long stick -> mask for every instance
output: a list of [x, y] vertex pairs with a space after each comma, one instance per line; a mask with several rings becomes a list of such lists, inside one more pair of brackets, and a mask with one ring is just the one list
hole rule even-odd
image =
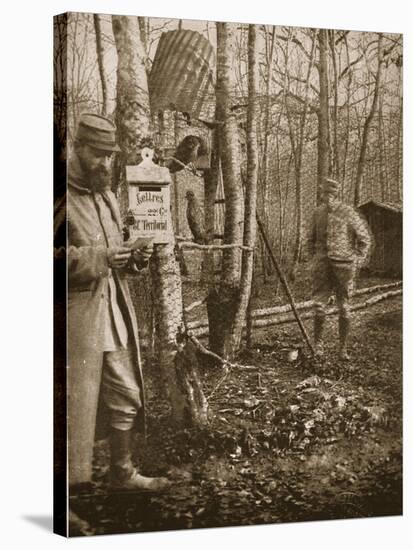
[[302, 333], [307, 344], [313, 356], [315, 355], [315, 351], [304, 326], [301, 319], [295, 304], [295, 302], [286, 279], [277, 260], [274, 255], [271, 247], [268, 240], [263, 226], [258, 214], [256, 216], [258, 226], [262, 236], [263, 240], [280, 280], [284, 287], [287, 296], [290, 302], [292, 310]]

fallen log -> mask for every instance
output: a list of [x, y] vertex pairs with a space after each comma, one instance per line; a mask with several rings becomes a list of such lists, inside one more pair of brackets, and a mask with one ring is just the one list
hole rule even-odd
[[376, 285], [374, 286], [361, 288], [354, 291], [352, 295], [360, 295], [372, 293], [378, 291], [387, 290], [391, 288], [400, 288], [402, 285], [402, 281], [397, 281], [397, 282], [385, 284], [386, 285]]
[[[293, 322], [294, 318], [291, 314], [291, 309], [287, 310], [283, 305], [282, 308], [281, 315], [279, 315], [281, 309], [278, 308], [277, 312], [270, 315], [263, 315], [262, 318], [253, 318], [253, 328], [263, 328], [275, 325]], [[386, 299], [401, 295], [402, 295], [402, 289], [398, 288], [372, 297], [363, 302], [359, 302], [351, 305], [350, 310], [355, 311], [368, 307]], [[188, 322], [188, 328], [195, 337], [203, 337], [208, 335], [208, 324], [204, 321]], [[302, 313], [302, 319], [307, 319], [313, 317], [313, 310]], [[327, 315], [332, 315], [338, 312], [338, 307], [332, 307], [327, 310]], [[360, 295], [367, 294], [373, 292], [368, 289], [360, 289], [356, 295]], [[390, 288], [394, 287], [397, 283], [393, 283], [387, 287]], [[307, 308], [308, 301], [301, 304], [306, 304]]]
[[[285, 305], [259, 309], [253, 310], [252, 314], [252, 318], [259, 318], [265, 316], [274, 315], [291, 312], [292, 310], [290, 303]], [[306, 301], [297, 303], [296, 308], [301, 310], [303, 309], [307, 309], [313, 306], [313, 300], [308, 300]]]
[[[368, 307], [386, 299], [402, 294], [402, 289], [391, 291], [375, 296], [365, 301], [350, 306], [350, 311], [354, 311]], [[253, 323], [253, 327], [257, 328], [261, 328], [274, 325], [292, 322], [295, 319], [290, 315], [285, 315], [277, 318], [273, 316], [267, 317], [263, 319], [258, 319]], [[326, 311], [326, 315], [332, 315], [337, 314], [339, 310], [336, 306]], [[314, 314], [312, 310], [307, 312], [303, 313], [302, 317], [305, 319], [312, 318]]]
[[[267, 317], [291, 312], [292, 310], [290, 304], [284, 304], [284, 305], [267, 308], [256, 309], [252, 313], [252, 319], [259, 319], [263, 317]], [[377, 285], [370, 287], [361, 288], [353, 292], [352, 296], [359, 296], [393, 288], [401, 288], [402, 284], [402, 280], [384, 285]], [[188, 324], [192, 331], [200, 328], [204, 328], [208, 324], [204, 320], [192, 321]], [[300, 310], [309, 309], [313, 307], [313, 300], [307, 300], [296, 304], [296, 308]], [[196, 302], [184, 309], [188, 312], [195, 307], [201, 305], [205, 300], [201, 300]]]
[[[358, 296], [373, 293], [377, 291], [381, 291], [388, 290], [392, 288], [397, 288], [401, 287], [402, 283], [401, 281], [397, 281], [397, 282], [384, 285], [377, 285], [370, 287], [361, 288], [356, 290], [352, 293], [352, 296]], [[283, 313], [291, 311], [291, 307], [290, 304], [285, 304], [285, 305], [266, 308], [257, 309], [252, 312], [252, 317], [254, 318], [281, 313]], [[297, 303], [296, 305], [297, 309], [307, 309], [313, 306], [313, 300], [308, 300], [306, 301]]]

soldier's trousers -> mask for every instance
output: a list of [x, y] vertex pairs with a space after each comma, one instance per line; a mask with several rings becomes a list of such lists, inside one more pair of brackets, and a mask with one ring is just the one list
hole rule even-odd
[[338, 308], [341, 316], [345, 317], [349, 317], [349, 299], [353, 290], [355, 275], [356, 271], [354, 262], [339, 262], [331, 260], [325, 256], [315, 258], [313, 266], [313, 289], [312, 298], [314, 302], [315, 311], [316, 315], [324, 315], [326, 310], [327, 303], [332, 294], [336, 296]]
[[122, 349], [122, 350], [103, 352], [103, 358], [102, 381], [102, 399], [109, 410], [111, 416], [110, 421], [111, 427], [121, 430], [127, 430], [131, 429], [135, 421], [138, 410], [142, 405], [140, 391], [136, 378], [135, 369], [134, 352], [130, 349]]

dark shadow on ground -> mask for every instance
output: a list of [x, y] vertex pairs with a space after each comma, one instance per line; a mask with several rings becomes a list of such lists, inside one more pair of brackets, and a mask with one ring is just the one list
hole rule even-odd
[[34, 516], [23, 516], [23, 519], [49, 532], [53, 532], [53, 520], [52, 516], [48, 516], [46, 515], [42, 516], [38, 516], [32, 515]]

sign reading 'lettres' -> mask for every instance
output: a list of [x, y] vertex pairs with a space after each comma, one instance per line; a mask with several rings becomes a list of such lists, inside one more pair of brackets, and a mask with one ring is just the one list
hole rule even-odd
[[133, 225], [129, 219], [130, 238], [145, 237], [153, 237], [153, 242], [158, 244], [172, 242], [173, 236], [172, 223], [170, 209], [170, 190], [169, 186], [171, 182], [169, 169], [157, 165], [152, 162], [153, 152], [149, 149], [143, 149], [142, 154], [143, 160], [138, 166], [126, 166], [126, 175], [129, 186], [129, 218], [133, 215]]

